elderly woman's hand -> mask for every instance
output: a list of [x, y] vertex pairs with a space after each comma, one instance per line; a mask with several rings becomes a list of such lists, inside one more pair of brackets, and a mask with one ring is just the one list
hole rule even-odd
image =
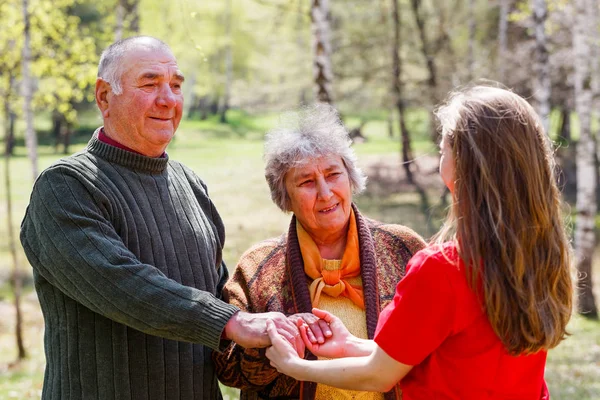
[[300, 333], [308, 350], [318, 357], [333, 358], [364, 356], [369, 354], [374, 350], [373, 342], [368, 340], [360, 339], [351, 334], [340, 319], [326, 311], [314, 308], [312, 313], [322, 321], [326, 322], [332, 335], [323, 343], [316, 343], [310, 340], [307, 325], [299, 325]]
[[326, 321], [311, 313], [298, 313], [288, 316], [288, 317], [294, 324], [299, 327], [303, 325], [307, 326], [306, 332], [307, 338], [309, 342], [322, 344], [333, 335], [329, 325]]

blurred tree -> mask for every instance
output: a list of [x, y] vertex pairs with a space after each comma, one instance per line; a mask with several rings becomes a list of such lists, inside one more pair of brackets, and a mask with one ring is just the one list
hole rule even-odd
[[[10, 163], [12, 152], [12, 142], [14, 139], [14, 123], [15, 115], [11, 108], [11, 101], [6, 98], [4, 102], [5, 130], [5, 166], [4, 170], [5, 174], [4, 178], [6, 195], [7, 227], [7, 241], [12, 263], [12, 276], [13, 302], [15, 310], [15, 335], [17, 347], [17, 360], [23, 360], [27, 355], [24, 344], [23, 335], [23, 329], [21, 305], [21, 295], [22, 281], [19, 266], [14, 234], [13, 217]], [[14, 82], [14, 76], [9, 73], [7, 77], [8, 81], [6, 92], [11, 93]], [[9, 42], [9, 49], [14, 48], [14, 41]]]
[[575, 257], [579, 280], [577, 287], [579, 288], [578, 301], [578, 312], [589, 318], [598, 319], [598, 314], [594, 299], [592, 273], [592, 263], [594, 251], [596, 244], [595, 230], [597, 169], [595, 163], [595, 146], [591, 132], [592, 92], [592, 71], [591, 46], [594, 39], [593, 32], [597, 31], [590, 11], [599, 5], [593, 0], [575, 0], [575, 20], [573, 40], [575, 79], [575, 107], [579, 118], [579, 139], [577, 145], [577, 189], [575, 243]]
[[[89, 88], [95, 83], [95, 65], [98, 59], [95, 42], [104, 36], [96, 31], [93, 36], [89, 24], [74, 13], [84, 11], [86, 3], [82, 0], [33, 0], [28, 0], [28, 14], [23, 13], [22, 2], [15, 0], [7, 0], [1, 4], [0, 25], [12, 27], [0, 33], [0, 83], [4, 95], [0, 101], [7, 99], [12, 102], [23, 101], [22, 112], [17, 113], [18, 107], [10, 108], [19, 116], [25, 117], [26, 104], [28, 99], [32, 111], [42, 110], [59, 115], [61, 119], [71, 126], [76, 123], [77, 114], [75, 105], [83, 101], [91, 101], [93, 96]], [[13, 95], [17, 85], [13, 85], [10, 92], [6, 92], [6, 83], [11, 75], [20, 85], [23, 96], [19, 99]], [[27, 132], [33, 131], [33, 117], [27, 119]], [[33, 138], [28, 134], [29, 140], [36, 140], [35, 144], [28, 146], [37, 150], [37, 137]], [[27, 25], [29, 34], [25, 34]], [[18, 8], [22, 13], [15, 13]], [[9, 49], [10, 42], [13, 47]], [[37, 176], [35, 169], [33, 173]]]
[[505, 60], [507, 57], [507, 34], [510, 0], [499, 0], [499, 14], [498, 37], [498, 49], [496, 59], [497, 78], [500, 82], [505, 83]]
[[30, 75], [30, 68], [32, 60], [31, 53], [30, 40], [31, 30], [29, 5], [28, 0], [22, 0], [23, 22], [23, 36], [24, 40], [22, 50], [21, 66], [22, 72], [22, 81], [21, 85], [23, 100], [23, 113], [26, 125], [25, 134], [25, 139], [32, 168], [33, 182], [37, 179], [39, 172], [38, 168], [37, 143], [37, 136], [33, 124], [33, 113], [32, 108], [33, 86], [32, 78]]
[[140, 30], [139, 11], [139, 0], [117, 0], [116, 11], [115, 18], [116, 16], [115, 33], [114, 41], [124, 38], [125, 32], [129, 32], [134, 35], [138, 35]]
[[332, 70], [330, 32], [330, 17], [329, 0], [311, 0], [311, 10], [310, 12], [312, 24], [313, 44], [313, 67], [314, 69], [313, 76], [315, 87], [315, 99], [320, 102], [332, 103], [332, 85], [333, 75]]
[[536, 108], [542, 120], [544, 130], [549, 136], [550, 132], [550, 101], [551, 89], [549, 57], [546, 36], [546, 21], [548, 17], [548, 10], [546, 0], [533, 0], [533, 17], [535, 29], [535, 36], [536, 44], [535, 48], [534, 85], [534, 96]]

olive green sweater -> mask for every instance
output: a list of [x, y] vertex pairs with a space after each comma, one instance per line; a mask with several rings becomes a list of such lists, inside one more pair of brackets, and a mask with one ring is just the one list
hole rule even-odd
[[238, 309], [219, 300], [221, 290], [228, 276], [221, 258], [224, 239], [224, 227], [202, 181], [188, 168], [167, 158], [149, 158], [99, 142], [96, 132], [84, 151], [59, 161], [44, 171], [35, 184], [21, 230], [21, 241], [33, 269], [35, 284], [45, 321], [45, 349], [47, 362], [42, 399], [62, 400], [81, 399], [217, 399], [221, 397], [211, 360], [211, 349], [218, 349], [225, 324]]

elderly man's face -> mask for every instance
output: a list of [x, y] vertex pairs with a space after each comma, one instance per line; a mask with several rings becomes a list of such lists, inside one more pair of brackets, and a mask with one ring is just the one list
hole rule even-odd
[[121, 82], [123, 91], [121, 95], [108, 94], [108, 106], [104, 114], [105, 120], [105, 130], [109, 136], [123, 144], [147, 156], [160, 156], [173, 137], [182, 117], [183, 99], [181, 86], [183, 82], [183, 76], [179, 70], [174, 56], [167, 50], [145, 47], [141, 47], [131, 51], [122, 62], [124, 69]]
[[352, 193], [348, 173], [341, 158], [333, 155], [311, 160], [303, 165], [290, 169], [286, 175], [286, 189], [291, 201], [291, 209], [298, 220], [313, 239], [323, 241], [344, 234], [349, 218], [351, 209]]

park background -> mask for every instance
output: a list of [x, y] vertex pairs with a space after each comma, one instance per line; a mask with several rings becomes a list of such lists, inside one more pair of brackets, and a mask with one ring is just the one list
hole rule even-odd
[[[157, 37], [169, 43], [185, 76], [185, 116], [168, 151], [170, 157], [188, 165], [205, 180], [227, 228], [225, 259], [231, 271], [242, 253], [255, 242], [283, 233], [290, 219], [271, 202], [263, 171], [262, 151], [264, 134], [277, 124], [280, 113], [320, 100], [336, 105], [351, 135], [362, 167], [370, 178], [365, 192], [354, 199], [363, 213], [373, 218], [410, 226], [428, 239], [439, 226], [447, 208], [448, 196], [437, 173], [437, 128], [431, 113], [453, 88], [484, 79], [498, 81], [530, 100], [541, 116], [551, 138], [556, 144], [565, 203], [564, 212], [575, 247], [579, 303], [569, 326], [570, 336], [549, 354], [546, 377], [553, 399], [600, 399], [600, 324], [595, 301], [600, 295], [600, 264], [596, 239], [600, 222], [597, 213], [600, 98], [600, 3], [596, 0], [173, 0], [0, 0], [0, 130], [3, 134], [0, 197], [0, 399], [39, 399], [44, 371], [43, 320], [32, 284], [32, 272], [18, 240], [18, 232], [36, 175], [59, 158], [82, 149], [101, 120], [93, 102], [93, 89], [100, 52], [115, 39], [143, 33]], [[224, 389], [225, 397], [238, 398], [234, 390]]]

